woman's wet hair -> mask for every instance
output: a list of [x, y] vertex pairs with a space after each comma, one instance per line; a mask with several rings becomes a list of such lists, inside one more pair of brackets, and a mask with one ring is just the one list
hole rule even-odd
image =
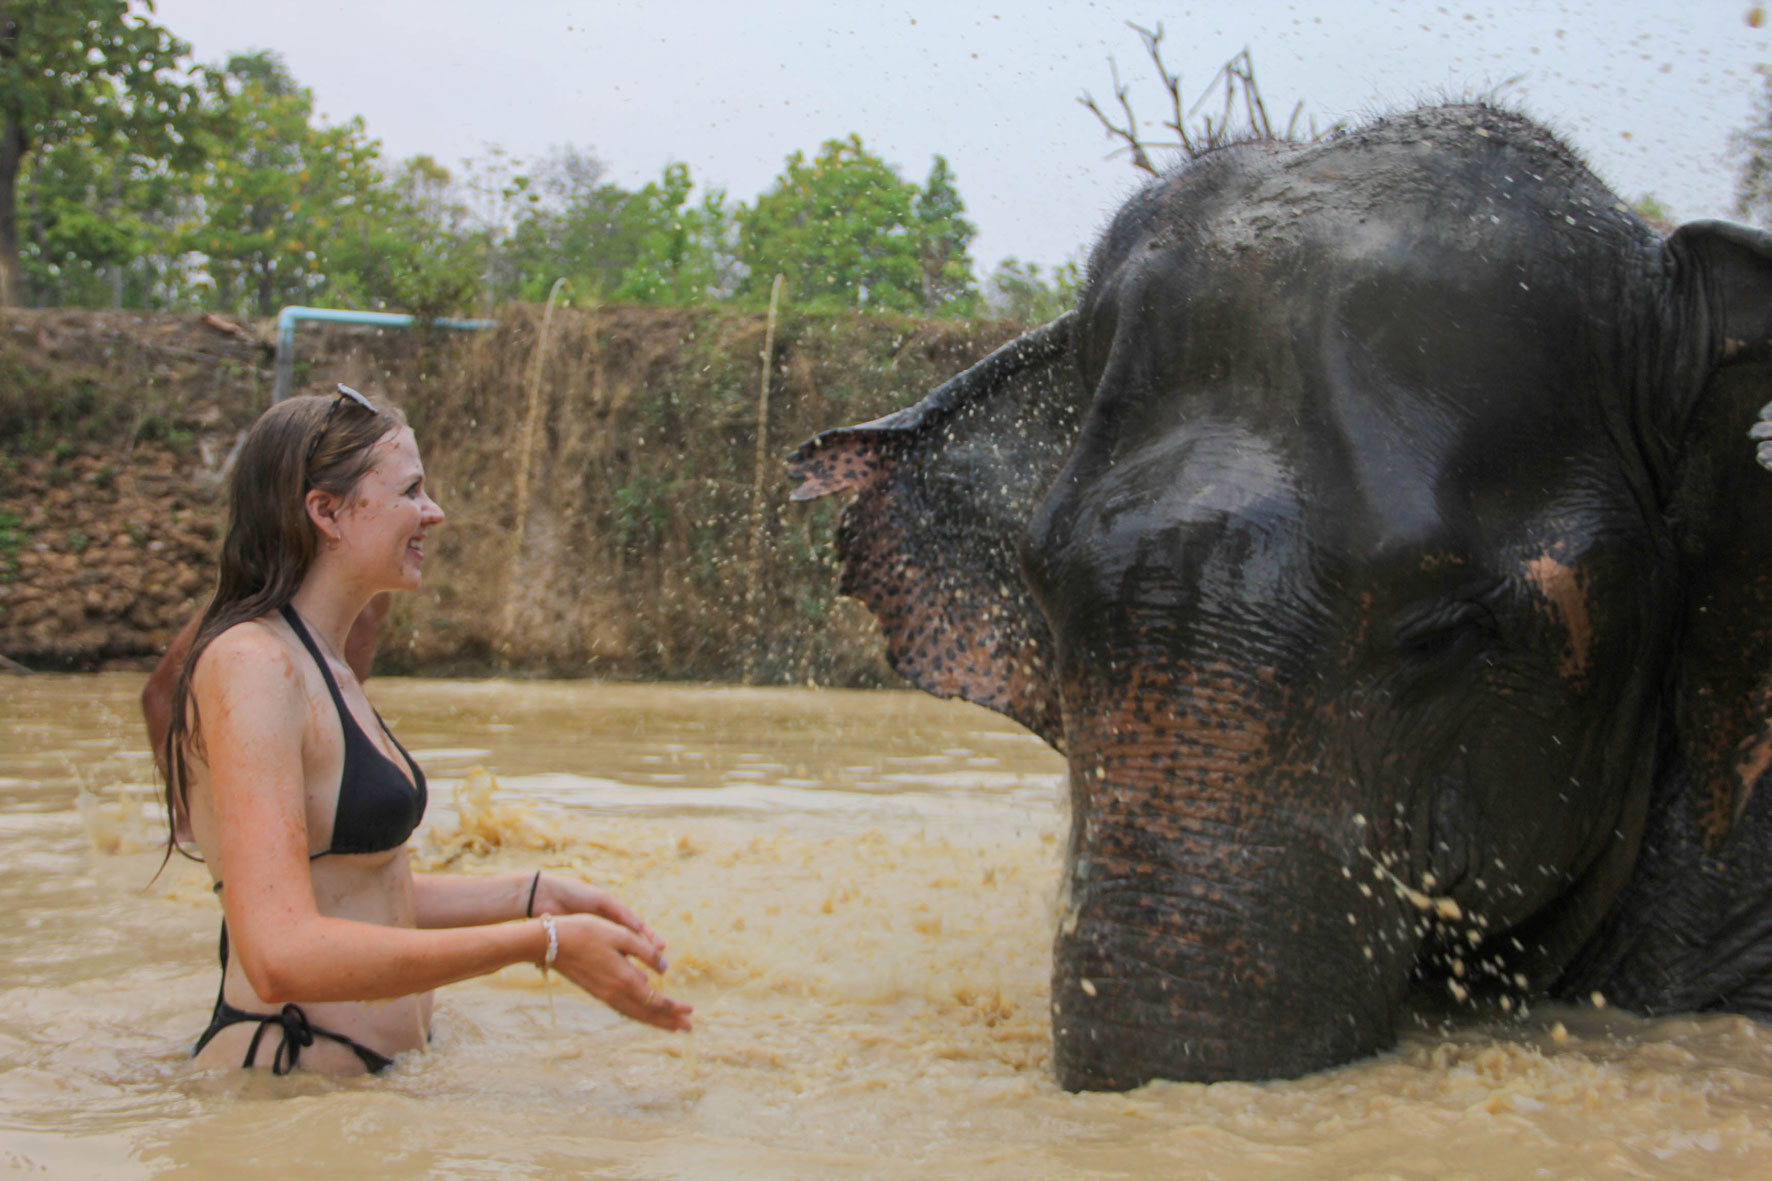
[[216, 590], [204, 612], [177, 679], [171, 701], [171, 722], [165, 738], [166, 802], [169, 827], [168, 855], [176, 848], [187, 789], [186, 754], [201, 752], [200, 719], [190, 693], [191, 672], [209, 643], [228, 628], [280, 609], [294, 597], [321, 545], [321, 537], [307, 511], [305, 497], [314, 488], [347, 501], [373, 465], [375, 444], [406, 425], [404, 415], [392, 406], [366, 407], [364, 398], [341, 393], [335, 396], [301, 396], [276, 403], [253, 424], [237, 453], [228, 483], [228, 525], [221, 552]]

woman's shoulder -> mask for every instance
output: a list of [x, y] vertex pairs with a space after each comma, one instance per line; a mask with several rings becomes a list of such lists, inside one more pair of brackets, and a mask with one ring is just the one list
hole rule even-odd
[[299, 692], [302, 680], [293, 649], [294, 640], [287, 630], [276, 623], [274, 614], [233, 624], [217, 635], [203, 650], [192, 670], [193, 687], [197, 689], [230, 687], [239, 681], [271, 688], [281, 683]]

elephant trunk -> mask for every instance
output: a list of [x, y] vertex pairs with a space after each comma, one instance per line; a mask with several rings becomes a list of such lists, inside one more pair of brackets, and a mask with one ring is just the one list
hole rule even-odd
[[1065, 910], [1056, 939], [1052, 993], [1055, 1063], [1060, 1084], [1070, 1090], [1125, 1090], [1156, 1078], [1193, 1081], [1295, 1077], [1370, 1054], [1392, 1043], [1416, 951], [1413, 922], [1361, 853], [1360, 819], [1324, 803], [1321, 783], [1289, 783], [1285, 769], [1250, 770], [1263, 762], [1259, 728], [1228, 727], [1208, 736], [1150, 724], [1134, 714], [1070, 732], [1072, 816]]

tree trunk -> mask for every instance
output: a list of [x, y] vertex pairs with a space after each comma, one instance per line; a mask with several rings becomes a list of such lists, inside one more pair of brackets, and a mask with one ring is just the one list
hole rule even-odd
[[7, 118], [0, 126], [0, 307], [18, 307], [23, 303], [22, 273], [17, 230], [16, 193], [18, 176], [27, 145], [22, 125]]

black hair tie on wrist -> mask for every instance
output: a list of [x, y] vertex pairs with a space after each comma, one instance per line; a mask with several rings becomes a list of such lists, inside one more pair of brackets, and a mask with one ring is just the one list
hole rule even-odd
[[525, 911], [525, 918], [534, 918], [533, 906], [542, 870], [537, 870], [533, 879], [529, 893]]

